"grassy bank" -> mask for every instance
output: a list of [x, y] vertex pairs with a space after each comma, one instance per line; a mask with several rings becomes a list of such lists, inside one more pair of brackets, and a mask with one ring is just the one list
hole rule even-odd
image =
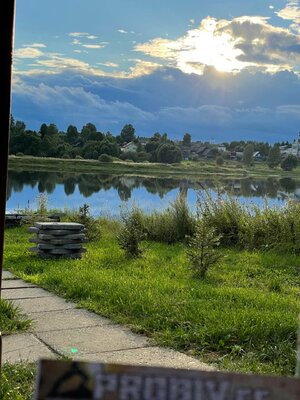
[[224, 256], [220, 264], [212, 268], [203, 280], [195, 279], [190, 271], [183, 243], [169, 244], [147, 240], [143, 244], [145, 251], [141, 258], [128, 259], [118, 245], [116, 235], [120, 228], [119, 223], [114, 221], [101, 220], [102, 236], [99, 240], [85, 244], [88, 250], [81, 260], [40, 260], [28, 251], [30, 234], [23, 228], [6, 230], [4, 259], [5, 267], [21, 277], [75, 302], [79, 305], [128, 326], [133, 330], [147, 335], [160, 345], [169, 346], [227, 370], [286, 375], [294, 374], [297, 324], [297, 316], [299, 312], [300, 260], [296, 254], [280, 254], [273, 252], [239, 250], [235, 248], [224, 248], [219, 250]]
[[264, 162], [256, 162], [254, 166], [250, 167], [245, 167], [241, 162], [231, 161], [227, 161], [221, 166], [216, 166], [215, 160], [208, 160], [196, 162], [188, 161], [184, 161], [179, 164], [140, 163], [120, 161], [116, 161], [108, 163], [91, 160], [44, 158], [28, 156], [19, 157], [15, 156], [9, 156], [9, 168], [16, 170], [50, 171], [83, 172], [95, 172], [118, 175], [152, 176], [156, 177], [183, 178], [195, 179], [205, 176], [217, 175], [221, 177], [239, 178], [244, 177], [259, 177], [263, 178], [270, 177], [299, 177], [300, 166], [291, 172], [284, 171], [280, 168], [270, 169]]

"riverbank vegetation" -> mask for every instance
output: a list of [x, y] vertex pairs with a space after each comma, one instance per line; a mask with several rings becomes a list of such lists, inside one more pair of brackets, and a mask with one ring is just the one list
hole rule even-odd
[[99, 173], [109, 175], [115, 175], [138, 176], [175, 179], [185, 178], [196, 180], [202, 177], [209, 178], [217, 177], [229, 179], [250, 177], [261, 178], [282, 178], [286, 177], [299, 178], [300, 165], [291, 171], [286, 171], [277, 166], [271, 169], [268, 168], [265, 162], [256, 162], [252, 165], [247, 166], [238, 161], [232, 160], [226, 160], [221, 165], [217, 164], [215, 160], [189, 161], [185, 161], [175, 164], [150, 163], [146, 162], [136, 163], [129, 160], [123, 161], [115, 159], [110, 162], [103, 162], [95, 160], [48, 158], [28, 156], [21, 156], [9, 155], [9, 169], [13, 171], [35, 171], [75, 173]]
[[253, 141], [234, 141], [217, 144], [199, 140], [193, 142], [190, 133], [184, 133], [182, 140], [173, 140], [165, 133], [155, 132], [152, 137], [140, 137], [136, 135], [135, 128], [130, 124], [125, 124], [119, 135], [114, 135], [110, 132], [99, 132], [94, 124], [88, 122], [79, 132], [76, 126], [69, 125], [66, 131], [59, 131], [54, 123], [47, 124], [43, 123], [38, 132], [26, 128], [25, 123], [21, 121], [15, 121], [11, 116], [9, 154], [19, 156], [32, 156], [44, 158], [49, 158], [85, 160], [97, 160], [102, 163], [109, 163], [115, 160], [131, 161], [136, 164], [145, 163], [178, 164], [183, 160], [198, 162], [199, 161], [212, 160], [219, 167], [223, 165], [224, 161], [237, 160], [239, 164], [248, 167], [252, 167], [256, 161], [263, 162], [270, 170], [280, 165], [283, 170], [290, 171], [297, 167], [300, 150], [299, 142], [293, 144], [288, 142], [277, 143], [272, 146], [268, 143]]
[[[139, 210], [139, 224], [135, 227], [143, 233], [138, 241], [141, 251], [131, 255], [122, 248], [118, 239], [124, 228], [124, 221], [101, 218], [97, 221], [101, 230], [101, 237], [86, 244], [87, 252], [81, 260], [42, 260], [29, 253], [29, 235], [24, 227], [6, 230], [5, 251], [5, 267], [21, 277], [76, 302], [80, 306], [127, 325], [134, 331], [147, 335], [160, 345], [172, 347], [226, 370], [287, 375], [293, 375], [295, 366], [297, 319], [299, 310], [300, 264], [299, 258], [300, 228], [300, 205], [290, 204], [284, 209], [272, 210], [267, 207], [263, 210], [246, 208], [229, 198], [212, 199], [208, 197], [200, 201], [197, 215], [191, 213], [182, 197], [166, 211], [145, 215]], [[187, 251], [188, 240], [194, 236], [197, 221], [207, 225], [221, 239], [218, 248], [211, 243], [213, 251], [219, 253], [221, 257], [218, 262], [210, 266], [200, 278], [194, 272]], [[127, 218], [132, 217], [132, 211], [128, 210]]]

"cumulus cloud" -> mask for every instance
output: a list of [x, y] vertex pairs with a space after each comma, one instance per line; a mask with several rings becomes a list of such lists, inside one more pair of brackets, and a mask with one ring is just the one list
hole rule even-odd
[[134, 49], [151, 57], [164, 60], [165, 65], [173, 66], [187, 73], [202, 74], [204, 66], [213, 66], [220, 71], [229, 72], [239, 72], [246, 68], [259, 69], [274, 73], [279, 70], [290, 69], [300, 70], [300, 40], [298, 35], [294, 34], [291, 30], [273, 26], [269, 22], [267, 17], [255, 16], [244, 16], [230, 20], [219, 20], [210, 17], [204, 18], [198, 28], [188, 30], [185, 35], [175, 40], [170, 40], [163, 38], [155, 38], [148, 42], [137, 44]]
[[213, 136], [218, 140], [251, 139], [275, 141], [291, 140], [299, 130], [300, 102], [300, 78], [295, 74], [287, 71], [271, 74], [260, 72], [255, 74], [244, 69], [240, 74], [220, 74], [213, 68], [204, 68], [203, 75], [185, 74], [174, 68], [158, 67], [147, 75], [141, 75], [131, 79], [121, 79], [117, 77], [98, 75], [83, 66], [81, 68], [63, 69], [58, 73], [56, 67], [53, 74], [15, 75], [13, 89], [13, 113], [26, 122], [36, 121], [37, 128], [44, 121], [55, 122], [62, 130], [70, 123], [80, 126], [91, 120], [98, 124], [100, 129], [118, 133], [124, 124], [130, 121], [141, 135], [152, 135], [155, 131], [166, 132], [172, 137], [182, 138], [183, 132], [189, 131], [195, 139], [207, 140]]
[[14, 103], [25, 105], [31, 104], [31, 113], [34, 109], [36, 114], [30, 116], [32, 120], [35, 119], [38, 127], [43, 122], [57, 120], [57, 116], [62, 115], [59, 126], [75, 123], [80, 126], [84, 124], [88, 121], [92, 121], [102, 127], [107, 126], [112, 127], [119, 123], [121, 127], [124, 120], [133, 122], [143, 121], [145, 122], [153, 119], [152, 114], [144, 111], [127, 102], [111, 101], [107, 101], [85, 89], [81, 87], [50, 86], [42, 83], [35, 85], [30, 85], [20, 82], [14, 89]]
[[[130, 71], [128, 75], [127, 73], [127, 78], [136, 78], [142, 76], [148, 75], [152, 73], [156, 70], [162, 67], [162, 65], [157, 63], [141, 60], [137, 60], [135, 65], [132, 67], [130, 67]], [[124, 77], [126, 76], [125, 74]]]
[[118, 32], [122, 34], [128, 34], [128, 31], [127, 31], [123, 29], [118, 29]]
[[36, 58], [41, 57], [44, 53], [40, 50], [34, 47], [26, 47], [24, 48], [20, 48], [15, 50], [14, 53], [14, 57], [17, 58], [23, 59], [30, 58]]
[[279, 17], [285, 20], [291, 20], [292, 22], [290, 26], [290, 29], [297, 32], [299, 35], [300, 31], [300, 4], [299, 0], [290, 0], [285, 7], [277, 12], [276, 13]]

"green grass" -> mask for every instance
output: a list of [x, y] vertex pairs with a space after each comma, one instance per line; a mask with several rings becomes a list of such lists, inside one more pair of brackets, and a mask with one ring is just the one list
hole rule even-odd
[[271, 169], [267, 166], [265, 162], [257, 162], [252, 166], [246, 167], [240, 162], [229, 160], [225, 162], [223, 166], [216, 166], [215, 160], [203, 160], [198, 162], [188, 161], [184, 161], [179, 164], [139, 163], [120, 161], [116, 161], [108, 163], [95, 160], [87, 160], [48, 158], [28, 156], [9, 156], [9, 168], [13, 170], [53, 171], [76, 172], [99, 172], [112, 175], [128, 175], [173, 178], [180, 178], [199, 179], [200, 176], [205, 177], [214, 176], [235, 178], [248, 177], [266, 178], [275, 177], [290, 177], [299, 178], [300, 166], [292, 171], [284, 171], [279, 167]]
[[17, 228], [6, 231], [4, 260], [5, 267], [21, 277], [69, 299], [76, 301], [79, 305], [128, 326], [133, 330], [147, 335], [160, 345], [174, 348], [213, 364], [222, 369], [238, 371], [285, 375], [293, 375], [295, 364], [297, 317], [299, 312], [300, 260], [296, 255], [288, 254], [280, 255], [270, 252], [223, 250], [225, 256], [221, 264], [211, 269], [204, 281], [194, 279], [189, 268], [183, 244], [166, 245], [162, 243], [144, 242], [145, 252], [141, 259], [127, 259], [119, 248], [115, 238], [119, 223], [103, 220], [101, 240], [86, 244], [88, 251], [81, 260], [40, 260], [28, 251], [30, 234], [23, 228]]
[[24, 331], [30, 326], [30, 320], [26, 319], [26, 317], [21, 313], [19, 309], [9, 302], [5, 300], [0, 300], [0, 332], [4, 335]]
[[32, 399], [33, 390], [34, 384], [35, 369], [36, 369], [34, 364], [28, 364], [24, 363], [16, 364], [7, 364], [9, 363], [3, 365], [1, 381], [0, 382], [0, 400], [28, 400]]

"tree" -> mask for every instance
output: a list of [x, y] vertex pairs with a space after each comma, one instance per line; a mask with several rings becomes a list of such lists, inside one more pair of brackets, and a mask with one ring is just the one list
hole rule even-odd
[[187, 146], [191, 146], [191, 135], [189, 133], [185, 133], [183, 137], [183, 145]]
[[190, 268], [191, 268], [196, 278], [204, 278], [209, 268], [213, 266], [218, 263], [222, 256], [222, 254], [215, 249], [220, 245], [220, 240], [223, 235], [218, 235], [212, 227], [207, 225], [204, 220], [199, 218], [196, 222], [195, 227], [195, 231], [194, 235], [190, 238], [188, 243], [188, 247], [186, 251], [190, 264]]
[[134, 207], [130, 212], [126, 210], [122, 212], [121, 216], [123, 224], [121, 229], [117, 237], [119, 245], [125, 252], [127, 256], [132, 257], [137, 257], [141, 255], [143, 251], [140, 245], [141, 241], [146, 238], [144, 226], [144, 220], [142, 211], [138, 208]]
[[125, 124], [120, 134], [121, 139], [124, 144], [124, 142], [128, 143], [134, 140], [135, 138], [135, 128], [130, 124]]
[[167, 163], [177, 163], [181, 161], [182, 159], [182, 155], [180, 150], [178, 146], [177, 146], [172, 142], [168, 142], [160, 145], [157, 150], [157, 160], [158, 162]]
[[296, 156], [289, 154], [281, 163], [281, 168], [286, 171], [290, 171], [297, 167], [298, 161]]
[[104, 135], [97, 132], [97, 129], [95, 125], [91, 123], [86, 123], [88, 124], [84, 125], [81, 131], [81, 134], [85, 142], [90, 141], [99, 140], [99, 141], [103, 139]]
[[247, 166], [253, 165], [253, 160], [254, 148], [253, 144], [247, 144], [244, 150], [243, 155], [243, 163]]
[[56, 135], [58, 134], [58, 130], [57, 126], [53, 123], [49, 124], [47, 131], [47, 134], [50, 136]]
[[270, 149], [267, 159], [267, 164], [270, 168], [274, 168], [278, 166], [280, 163], [281, 159], [280, 150], [279, 146], [275, 145]]
[[66, 139], [68, 143], [73, 144], [75, 143], [78, 138], [78, 131], [76, 126], [70, 125], [69, 125], [67, 129], [66, 135]]
[[15, 126], [15, 133], [16, 135], [20, 135], [25, 133], [26, 127], [25, 123], [22, 121], [16, 121]]
[[39, 133], [42, 139], [47, 135], [48, 128], [46, 124], [44, 123], [43, 123], [40, 128]]

